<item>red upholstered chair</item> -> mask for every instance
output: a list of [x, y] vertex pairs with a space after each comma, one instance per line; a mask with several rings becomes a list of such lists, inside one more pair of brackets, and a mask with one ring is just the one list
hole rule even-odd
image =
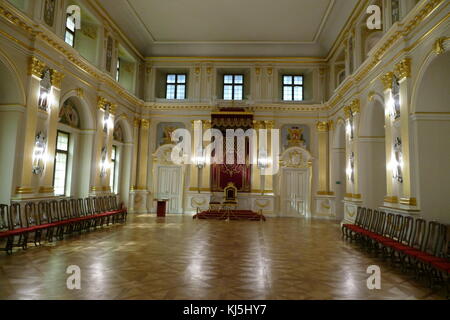
[[64, 225], [61, 218], [60, 211], [61, 203], [56, 200], [53, 200], [49, 203], [51, 222], [56, 225], [52, 229], [51, 235], [52, 237], [56, 237], [57, 239], [62, 240], [64, 236]]
[[26, 248], [28, 243], [33, 243], [37, 246], [40, 245], [42, 230], [38, 228], [39, 224], [39, 216], [37, 208], [36, 203], [32, 202], [28, 202], [25, 206], [25, 218], [27, 231], [24, 235], [24, 249]]
[[38, 206], [39, 223], [42, 231], [40, 232], [46, 232], [45, 239], [50, 242], [52, 241], [53, 235], [52, 237], [54, 226], [51, 221], [50, 206], [49, 202], [45, 201], [40, 201], [37, 206]]
[[14, 236], [11, 232], [10, 212], [9, 207], [8, 205], [0, 204], [0, 241], [1, 241], [5, 240], [6, 242], [5, 247], [1, 249], [5, 251], [9, 254], [11, 253], [12, 249], [12, 242], [14, 238]]

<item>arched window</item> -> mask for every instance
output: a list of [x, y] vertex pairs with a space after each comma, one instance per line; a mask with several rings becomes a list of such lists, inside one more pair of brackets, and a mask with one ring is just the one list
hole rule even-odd
[[65, 40], [66, 43], [73, 47], [74, 47], [75, 43], [76, 26], [75, 15], [68, 14], [66, 18]]

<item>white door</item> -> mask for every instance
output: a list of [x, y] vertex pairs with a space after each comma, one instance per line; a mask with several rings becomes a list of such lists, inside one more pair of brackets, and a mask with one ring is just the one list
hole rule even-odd
[[158, 166], [158, 172], [157, 197], [161, 199], [168, 199], [168, 213], [182, 213], [182, 172], [181, 167], [175, 166]]
[[300, 217], [305, 217], [309, 215], [307, 211], [309, 207], [308, 202], [309, 193], [308, 190], [309, 183], [307, 170], [297, 169], [283, 169], [282, 183], [281, 206], [282, 209], [281, 216]]

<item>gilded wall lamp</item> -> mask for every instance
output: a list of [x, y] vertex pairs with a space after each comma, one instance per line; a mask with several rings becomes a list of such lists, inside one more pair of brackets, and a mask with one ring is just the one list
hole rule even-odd
[[32, 158], [33, 163], [32, 170], [33, 174], [37, 175], [41, 175], [44, 170], [45, 161], [46, 141], [46, 135], [42, 132], [40, 132], [36, 135], [35, 140], [35, 144], [33, 152], [33, 160]]
[[50, 69], [46, 69], [43, 73], [43, 77], [41, 81], [40, 82], [40, 86], [38, 104], [39, 109], [44, 110], [42, 111], [47, 111], [49, 106], [51, 105], [52, 98], [51, 93], [51, 76]]

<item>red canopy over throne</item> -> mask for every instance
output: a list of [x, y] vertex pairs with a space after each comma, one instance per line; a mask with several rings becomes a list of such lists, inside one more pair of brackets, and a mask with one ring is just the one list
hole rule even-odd
[[249, 144], [248, 139], [246, 139], [245, 148], [245, 154], [246, 164], [238, 164], [237, 157], [237, 142], [235, 137], [234, 148], [234, 164], [226, 164], [226, 160], [225, 156], [226, 152], [226, 129], [241, 129], [245, 131], [249, 129], [253, 128], [253, 114], [247, 112], [243, 109], [239, 108], [226, 108], [219, 111], [220, 112], [213, 113], [211, 121], [212, 127], [221, 131], [223, 135], [224, 164], [211, 164], [211, 188], [213, 192], [223, 192], [225, 187], [232, 182], [239, 192], [251, 192], [251, 168], [249, 152]]

